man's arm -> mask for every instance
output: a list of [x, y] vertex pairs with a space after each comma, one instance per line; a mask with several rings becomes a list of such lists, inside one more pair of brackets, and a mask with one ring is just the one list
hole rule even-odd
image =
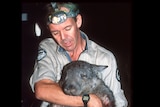
[[[36, 98], [40, 100], [49, 102], [62, 105], [71, 106], [84, 106], [82, 99], [82, 97], [80, 96], [72, 96], [64, 94], [64, 93], [60, 86], [56, 83], [48, 79], [46, 79], [38, 81], [35, 85], [35, 94]], [[91, 107], [101, 107], [102, 105], [101, 101], [96, 95], [90, 94], [90, 99], [88, 103], [88, 106]]]

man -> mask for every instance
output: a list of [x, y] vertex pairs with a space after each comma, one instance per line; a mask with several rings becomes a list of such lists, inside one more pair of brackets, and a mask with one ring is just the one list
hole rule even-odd
[[[32, 89], [35, 94], [36, 98], [43, 101], [41, 107], [47, 107], [50, 102], [56, 105], [74, 106], [75, 107], [83, 106], [84, 104], [82, 100], [82, 96], [72, 96], [64, 94], [64, 93], [58, 83], [61, 77], [61, 71], [64, 65], [72, 61], [79, 60], [83, 60], [93, 64], [109, 66], [103, 71], [97, 75], [104, 81], [106, 85], [108, 85], [113, 92], [116, 102], [116, 107], [127, 107], [128, 103], [126, 99], [123, 91], [121, 88], [121, 84], [117, 76], [118, 69], [117, 68], [117, 63], [114, 55], [108, 50], [102, 47], [93, 41], [92, 42], [84, 32], [80, 30], [82, 23], [82, 17], [79, 12], [78, 5], [69, 2], [67, 3], [56, 3], [52, 2], [48, 5], [47, 24], [48, 28], [53, 38], [47, 38], [41, 41], [39, 45], [38, 55], [37, 60], [35, 63], [34, 70], [33, 74], [30, 79], [30, 84]], [[102, 107], [101, 101], [97, 96], [93, 94], [89, 94], [89, 100], [87, 103], [88, 107]]]

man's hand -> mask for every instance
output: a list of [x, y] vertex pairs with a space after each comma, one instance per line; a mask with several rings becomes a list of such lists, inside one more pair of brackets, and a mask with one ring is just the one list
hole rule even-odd
[[99, 97], [93, 94], [90, 94], [90, 99], [88, 103], [88, 107], [103, 107], [102, 102]]

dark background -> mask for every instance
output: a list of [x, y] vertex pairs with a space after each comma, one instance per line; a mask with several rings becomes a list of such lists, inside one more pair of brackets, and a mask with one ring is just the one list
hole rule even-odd
[[[89, 38], [93, 40], [104, 47], [112, 51], [116, 57], [118, 65], [120, 72], [122, 87], [123, 88], [128, 101], [129, 105], [128, 107], [133, 107], [133, 88], [132, 84], [133, 82], [132, 75], [133, 70], [132, 63], [133, 59], [132, 58], [133, 51], [132, 22], [132, 3], [130, 2], [79, 2], [80, 7], [80, 11], [82, 15], [83, 19], [83, 24], [81, 28], [81, 30], [85, 32], [89, 37]], [[36, 57], [37, 53], [37, 47], [39, 42], [43, 39], [50, 36], [44, 24], [44, 14], [45, 12], [43, 8], [45, 3], [38, 2], [36, 3], [31, 2], [33, 3], [22, 2], [21, 5], [21, 13], [27, 13], [28, 15], [28, 20], [26, 21], [22, 21], [21, 26], [21, 62], [22, 63], [21, 70], [21, 99], [22, 107], [33, 107], [37, 104], [39, 104], [39, 100], [38, 102], [34, 97], [34, 94], [33, 94], [29, 85], [29, 79], [33, 71], [34, 61]], [[40, 37], [36, 37], [34, 30], [34, 24], [37, 22], [42, 30], [42, 34]]]

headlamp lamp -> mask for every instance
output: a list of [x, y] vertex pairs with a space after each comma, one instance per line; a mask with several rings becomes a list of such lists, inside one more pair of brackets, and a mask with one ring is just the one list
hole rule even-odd
[[[71, 9], [69, 9], [69, 12], [66, 12], [62, 10], [58, 10], [58, 8], [56, 8], [54, 13], [50, 15], [49, 15], [48, 19], [49, 23], [58, 24], [65, 22], [67, 18], [72, 17], [76, 17], [78, 15], [79, 11], [80, 10], [74, 11]], [[56, 7], [58, 6], [55, 6], [52, 8]]]
[[62, 11], [59, 11], [54, 14], [49, 16], [49, 22], [55, 24], [59, 24], [63, 22], [67, 19], [67, 17], [66, 13]]

